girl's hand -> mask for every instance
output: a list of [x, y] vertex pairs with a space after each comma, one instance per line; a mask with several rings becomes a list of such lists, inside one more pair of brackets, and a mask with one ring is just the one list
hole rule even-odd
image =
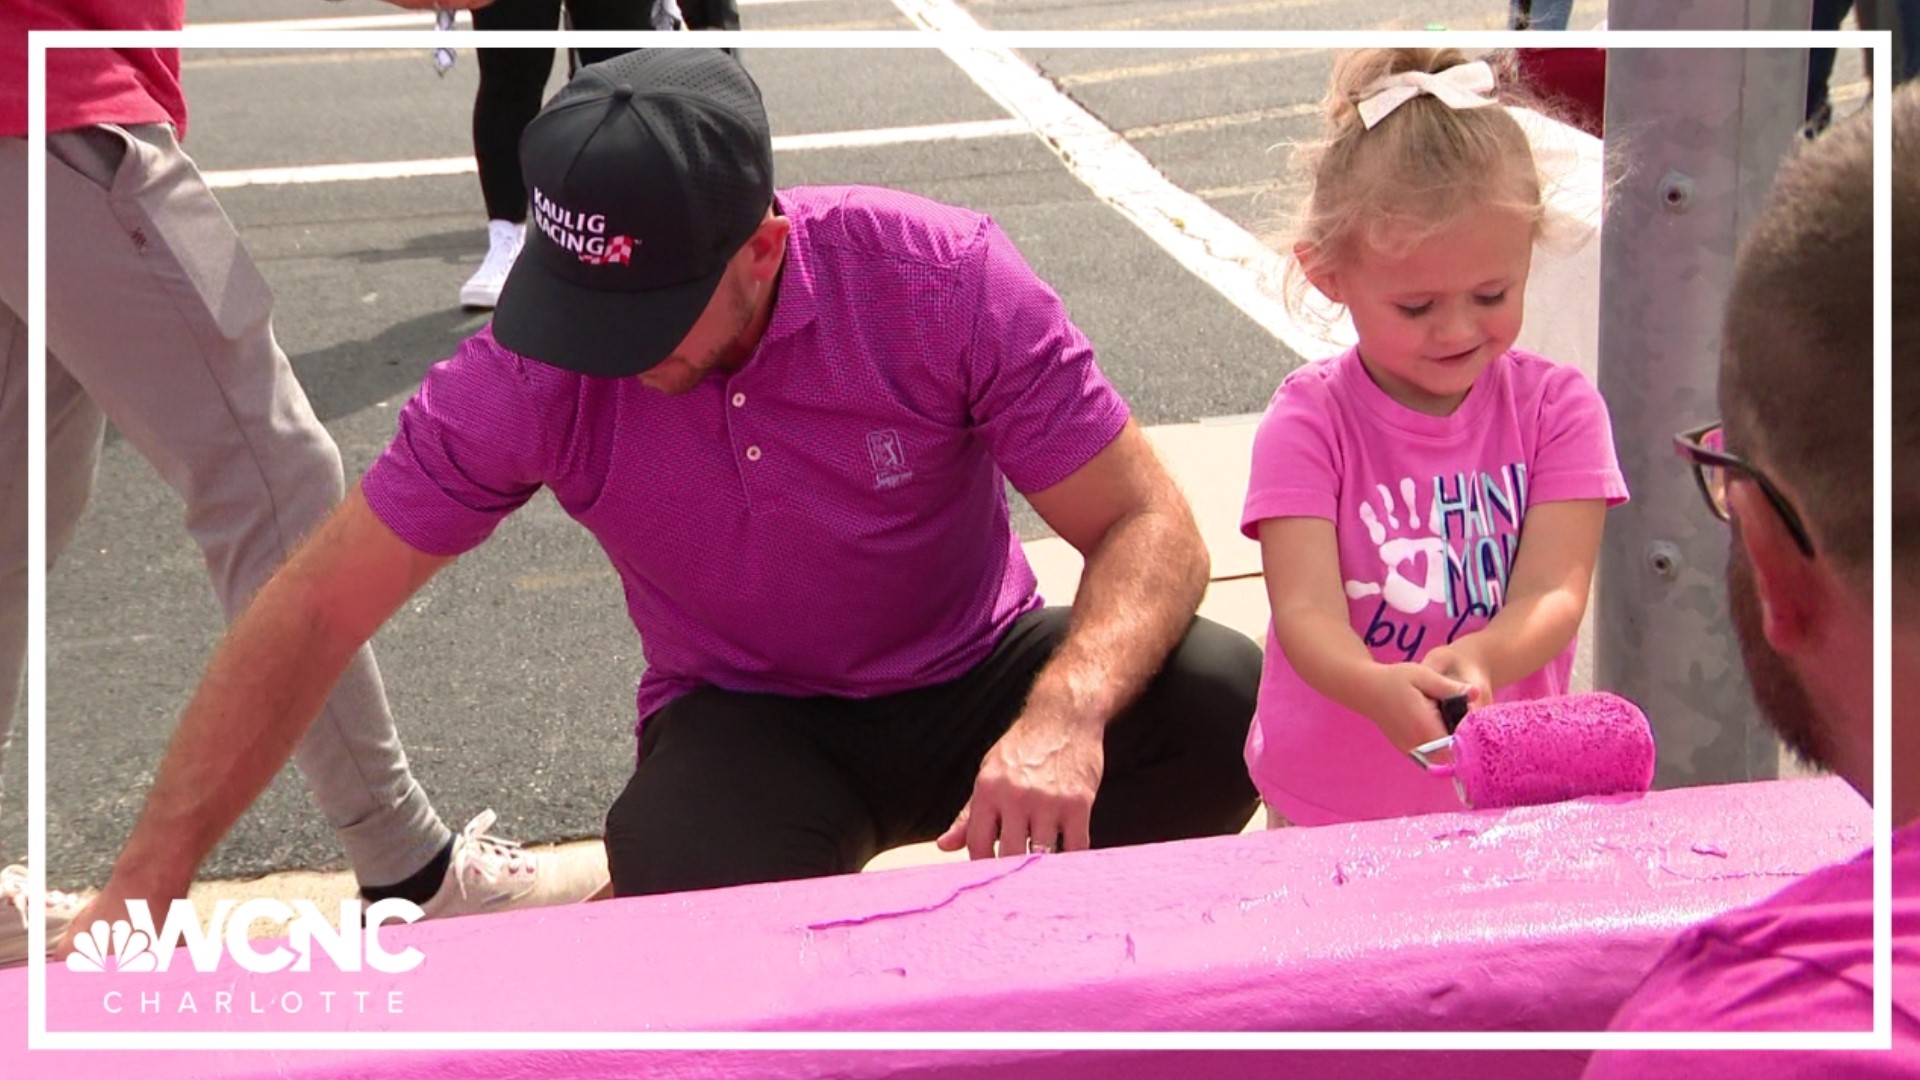
[[1418, 663], [1398, 663], [1378, 666], [1373, 676], [1369, 706], [1366, 712], [1398, 750], [1405, 753], [1425, 743], [1443, 738], [1448, 734], [1439, 712], [1438, 701], [1448, 697], [1475, 692], [1470, 685], [1448, 677], [1433, 669]]
[[1466, 651], [1444, 645], [1431, 650], [1421, 659], [1420, 664], [1440, 674], [1469, 686], [1469, 709], [1478, 708], [1492, 703], [1494, 699], [1491, 678], [1485, 666]]

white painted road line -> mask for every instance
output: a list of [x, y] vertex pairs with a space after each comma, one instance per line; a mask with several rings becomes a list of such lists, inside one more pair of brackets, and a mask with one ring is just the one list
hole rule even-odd
[[1194, 55], [1172, 60], [1069, 74], [1058, 77], [1056, 81], [1060, 87], [1078, 87], [1151, 78], [1172, 77], [1190, 79], [1199, 72], [1218, 68], [1261, 64], [1303, 56], [1324, 55], [1324, 50], [1258, 50]]
[[[1176, 260], [1296, 354], [1310, 359], [1332, 351], [1320, 337], [1298, 325], [1277, 295], [1285, 263], [1255, 237], [1201, 199], [1172, 183], [1142, 154], [1008, 48], [996, 45], [947, 45], [941, 50], [990, 97], [1028, 124], [1050, 146], [1073, 175], [1142, 230]], [[930, 30], [978, 34], [983, 28], [952, 0], [892, 0], [917, 25]]]
[[1130, 142], [1141, 139], [1165, 137], [1169, 136], [1315, 115], [1322, 111], [1323, 106], [1315, 102], [1241, 112], [1198, 117], [1193, 119], [1140, 126], [1120, 132], [1120, 137]]
[[[236, 33], [371, 30], [426, 30], [435, 27], [435, 17], [429, 13], [407, 13], [372, 16], [353, 16], [235, 22], [197, 22], [189, 24], [186, 28], [198, 32]], [[470, 13], [464, 10], [456, 13], [456, 29], [472, 30]]]
[[473, 173], [478, 170], [471, 155], [454, 158], [230, 170], [205, 172], [203, 177], [210, 188], [223, 189], [256, 186], [270, 186], [355, 181], [403, 179]]
[[1247, 0], [1247, 2], [1196, 7], [1181, 5], [1170, 11], [1164, 11], [1151, 15], [1090, 23], [1085, 29], [1123, 31], [1149, 29], [1194, 29], [1202, 21], [1267, 14], [1294, 9], [1323, 6], [1324, 0]]
[[1033, 131], [1023, 122], [1013, 117], [997, 120], [850, 131], [774, 138], [773, 146], [776, 151], [796, 151], [836, 149], [917, 143], [940, 142], [1031, 135]]
[[[402, 13], [367, 16], [351, 16], [234, 22], [194, 22], [185, 28], [196, 31], [249, 32], [380, 30], [417, 30], [430, 29], [436, 24], [432, 13]], [[820, 0], [737, 0], [741, 8], [819, 2]], [[456, 28], [472, 29], [470, 12], [456, 11]]]
[[[450, 158], [210, 171], [203, 175], [210, 188], [221, 189], [247, 187], [416, 178], [468, 174], [477, 171], [471, 155]], [[812, 134], [774, 138], [775, 152], [811, 151], [1028, 136], [1034, 133], [1026, 122], [1010, 118], [997, 120]]]

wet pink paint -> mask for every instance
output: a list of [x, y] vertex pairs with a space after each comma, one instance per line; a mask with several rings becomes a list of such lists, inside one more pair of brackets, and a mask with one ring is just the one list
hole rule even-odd
[[[1129, 849], [943, 866], [508, 914], [388, 929], [382, 940], [425, 954], [419, 970], [398, 975], [340, 974], [319, 958], [314, 972], [254, 976], [233, 966], [202, 976], [183, 963], [167, 973], [117, 975], [48, 970], [50, 1027], [59, 1031], [292, 1031], [1077, 1030], [1598, 1030], [1676, 929], [1769, 894], [1800, 875], [1858, 852], [1870, 841], [1869, 809], [1840, 781], [1726, 785], [1542, 806], [1270, 832]], [[1044, 1065], [1051, 1078], [1161, 1075], [1176, 1063], [1143, 1055], [893, 1052], [878, 1055], [490, 1052], [383, 1054], [381, 1076], [504, 1076], [536, 1064], [555, 1075], [819, 1075], [829, 1061], [843, 1075], [1002, 1076]], [[43, 1059], [65, 1080], [113, 1076], [365, 1076], [369, 1060], [344, 1053], [199, 1054], [63, 1054]], [[1583, 1055], [1459, 1055], [1463, 1076], [1575, 1076]], [[1424, 1057], [1401, 1073], [1395, 1059], [1367, 1058], [1369, 1075], [1446, 1076], [1454, 1057]], [[0, 1015], [25, 1016], [25, 969], [0, 972]], [[359, 993], [378, 1003], [392, 990], [402, 994], [402, 1012], [342, 1008]], [[24, 1050], [23, 1023], [7, 1021], [0, 1061]], [[157, 1012], [127, 1006], [138, 994], [159, 995]], [[233, 1012], [213, 1012], [211, 994], [232, 992]], [[103, 1011], [108, 990], [123, 992], [121, 1014]], [[270, 1005], [297, 991], [300, 1013]], [[331, 988], [339, 1005], [324, 1013], [315, 1003]], [[196, 996], [198, 1012], [179, 1013], [181, 995]]]

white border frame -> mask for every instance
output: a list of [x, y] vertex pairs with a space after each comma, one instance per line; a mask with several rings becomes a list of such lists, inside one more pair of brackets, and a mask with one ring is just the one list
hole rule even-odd
[[[29, 529], [28, 832], [31, 874], [28, 1050], [212, 1049], [223, 1050], [498, 1050], [553, 1048], [592, 1050], [909, 1050], [1268, 1049], [1330, 1050], [1505, 1049], [1885, 1050], [1891, 1047], [1891, 580], [1892, 407], [1891, 328], [1891, 126], [1886, 94], [1874, 97], [1875, 192], [1874, 331], [1875, 372], [1874, 751], [1874, 1027], [1871, 1033], [1361, 1032], [517, 1032], [422, 1032], [174, 1033], [47, 1030], [44, 888], [46, 702], [45, 442], [45, 167], [28, 169]], [[243, 48], [310, 49], [540, 47], [1039, 49], [1327, 49], [1435, 43], [1473, 50], [1521, 47], [1636, 48], [1872, 48], [1874, 86], [1892, 86], [1891, 32], [1739, 31], [1475, 32], [1265, 31], [948, 31], [753, 31], [688, 34], [578, 31], [231, 32], [210, 26], [177, 31], [28, 31], [28, 149], [30, 163], [46, 160], [46, 53], [53, 48]]]

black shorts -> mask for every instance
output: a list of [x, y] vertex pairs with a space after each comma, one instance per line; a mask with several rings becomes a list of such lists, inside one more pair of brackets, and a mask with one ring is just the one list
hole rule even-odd
[[[1069, 610], [1052, 607], [1018, 619], [987, 659], [959, 680], [875, 699], [803, 698], [702, 689], [657, 711], [643, 724], [640, 764], [608, 814], [605, 838], [616, 896], [643, 895], [854, 872], [881, 850], [936, 838], [968, 801], [981, 760], [1017, 717], [1034, 678], [1066, 633]], [[1106, 728], [1104, 774], [1091, 815], [1092, 843], [1105, 847], [1238, 832], [1259, 802], [1241, 757], [1261, 678], [1261, 650], [1243, 635], [1198, 618], [1141, 697]]]

